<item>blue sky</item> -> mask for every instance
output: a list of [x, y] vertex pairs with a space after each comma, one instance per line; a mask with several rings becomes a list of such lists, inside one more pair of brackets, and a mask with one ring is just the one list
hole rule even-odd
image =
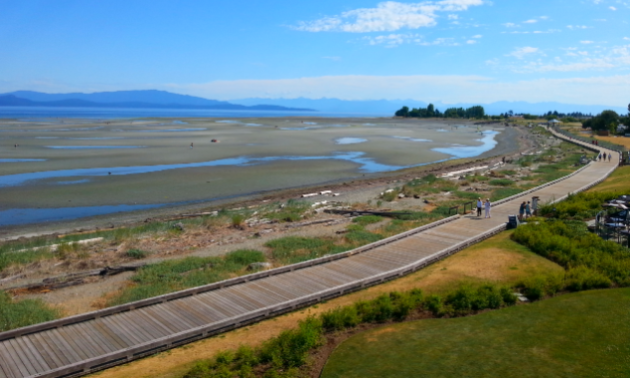
[[453, 0], [413, 2], [401, 1], [318, 1], [274, 0], [260, 1], [124, 0], [93, 1], [73, 0], [0, 0], [0, 93], [21, 89], [48, 92], [87, 92], [134, 89], [158, 89], [222, 100], [256, 97], [272, 98], [411, 99], [426, 101], [487, 103], [501, 100], [627, 106], [630, 97], [630, 0]]

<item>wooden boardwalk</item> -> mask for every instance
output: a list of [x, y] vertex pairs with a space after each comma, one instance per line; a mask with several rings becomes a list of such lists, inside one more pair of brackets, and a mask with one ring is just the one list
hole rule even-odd
[[349, 252], [272, 270], [98, 311], [0, 333], [0, 378], [37, 377], [72, 377], [86, 374], [184, 344], [331, 298], [410, 273], [504, 230], [508, 215], [516, 213], [523, 199], [538, 195], [543, 202], [562, 200], [567, 194], [584, 190], [602, 181], [616, 168], [616, 163], [594, 162], [568, 177], [529, 191], [524, 194], [494, 203], [491, 219], [477, 218], [469, 215], [452, 217]]

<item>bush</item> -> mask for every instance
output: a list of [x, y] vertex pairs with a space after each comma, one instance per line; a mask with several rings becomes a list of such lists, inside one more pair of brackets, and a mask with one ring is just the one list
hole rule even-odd
[[262, 346], [260, 354], [261, 362], [266, 363], [271, 363], [279, 367], [288, 368], [299, 367], [305, 364], [308, 353], [311, 349], [321, 345], [323, 328], [320, 320], [314, 317], [309, 317], [299, 323], [298, 329], [284, 331], [277, 337], [268, 341]]
[[514, 183], [514, 181], [507, 179], [494, 179], [487, 182], [491, 185], [496, 186], [504, 186], [502, 187], [512, 186]]
[[571, 291], [577, 291], [594, 289], [609, 288], [612, 284], [611, 280], [604, 275], [596, 271], [583, 266], [580, 266], [569, 270], [566, 275], [566, 288]]
[[137, 249], [131, 249], [126, 252], [126, 256], [135, 259], [142, 259], [148, 256], [148, 252]]
[[384, 218], [380, 216], [372, 215], [367, 215], [365, 216], [361, 216], [357, 217], [352, 220], [353, 223], [356, 223], [362, 226], [367, 226], [365, 225], [381, 222]]
[[245, 220], [245, 216], [242, 214], [233, 214], [231, 218], [231, 223], [232, 227], [237, 228], [241, 228], [243, 223]]
[[612, 284], [623, 285], [630, 278], [630, 250], [610, 241], [603, 240], [596, 235], [589, 233], [583, 222], [571, 221], [550, 220], [539, 220], [536, 224], [530, 223], [522, 227], [517, 228], [512, 235], [512, 239], [526, 246], [536, 253], [551, 260], [568, 269], [583, 267], [596, 272], [597, 274], [583, 270], [577, 270], [571, 278], [572, 288], [577, 290], [585, 284], [589, 287], [593, 285], [606, 285], [602, 277], [606, 277]]
[[239, 250], [232, 252], [225, 255], [225, 262], [230, 263], [237, 264], [243, 266], [247, 266], [253, 263], [260, 262], [264, 262], [265, 258], [264, 253], [256, 250]]
[[345, 306], [324, 312], [321, 316], [322, 325], [325, 331], [336, 331], [354, 327], [360, 323], [362, 319], [359, 315], [355, 306]]
[[18, 301], [13, 301], [8, 293], [0, 291], [0, 333], [9, 330], [43, 322], [54, 320], [60, 317], [60, 312], [49, 307], [43, 301], [30, 299]]
[[442, 299], [440, 296], [436, 295], [429, 295], [425, 300], [423, 304], [423, 305], [428, 311], [432, 312], [434, 316], [442, 316], [443, 312], [443, 304]]

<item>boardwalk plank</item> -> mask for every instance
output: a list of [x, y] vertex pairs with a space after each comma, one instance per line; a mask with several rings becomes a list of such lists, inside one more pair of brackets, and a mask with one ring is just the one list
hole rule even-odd
[[96, 355], [100, 355], [109, 353], [114, 351], [117, 349], [111, 348], [110, 342], [109, 344], [99, 331], [98, 333], [95, 328], [91, 327], [86, 324], [79, 323], [75, 325], [80, 333], [82, 334], [84, 339], [89, 342]]
[[50, 332], [46, 332], [38, 335], [41, 337], [41, 341], [47, 345], [49, 349], [49, 353], [53, 353], [57, 360], [58, 360], [62, 363], [58, 367], [65, 366], [73, 362], [63, 348], [63, 347], [57, 344], [53, 341], [51, 341], [51, 337], [53, 337]]
[[31, 365], [34, 367], [36, 372], [49, 370], [49, 366], [40, 353], [33, 347], [32, 343], [28, 342], [27, 338], [21, 337], [23, 338], [16, 338], [15, 341], [19, 346], [29, 360]]
[[80, 358], [79, 361], [91, 358], [95, 356], [92, 352], [90, 348], [89, 349], [84, 341], [84, 335], [76, 332], [75, 326], [70, 327], [66, 327], [58, 328], [57, 331], [67, 342]]
[[127, 342], [121, 338], [106, 325], [103, 319], [98, 319], [92, 323], [92, 327], [108, 342], [108, 344], [111, 348], [116, 350], [121, 349], [128, 347]]
[[18, 356], [14, 353], [13, 349], [10, 344], [5, 341], [0, 344], [0, 355], [3, 356], [4, 360], [6, 364], [5, 367], [12, 372], [13, 377], [23, 377], [29, 375]]
[[21, 372], [26, 372], [26, 375], [33, 375], [37, 373], [36, 369], [31, 363], [26, 355], [15, 339], [9, 340], [8, 341], [9, 352], [14, 361], [18, 366]]
[[34, 346], [42, 355], [45, 358], [48, 365], [51, 369], [61, 366], [63, 366], [63, 364], [57, 357], [47, 344], [41, 339], [41, 335], [36, 333], [32, 335], [26, 336]]
[[59, 331], [59, 327], [58, 329], [49, 330], [50, 339], [55, 341], [51, 346], [56, 347], [73, 363], [83, 361], [84, 357], [78, 354], [76, 350], [68, 342]]

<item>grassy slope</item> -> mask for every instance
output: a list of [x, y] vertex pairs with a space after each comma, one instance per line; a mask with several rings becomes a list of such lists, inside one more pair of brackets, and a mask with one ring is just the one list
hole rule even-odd
[[345, 377], [409, 377], [413, 376], [446, 377], [628, 377], [630, 373], [630, 310], [630, 289], [583, 292], [559, 297], [525, 306], [519, 306], [465, 318], [447, 319], [433, 319], [392, 325], [356, 335], [342, 344], [332, 356], [322, 374], [323, 378]]
[[630, 166], [625, 166], [617, 169], [602, 183], [593, 188], [588, 191], [591, 192], [613, 192], [617, 191], [620, 195], [623, 194], [630, 194], [630, 188], [627, 183], [630, 182]]

